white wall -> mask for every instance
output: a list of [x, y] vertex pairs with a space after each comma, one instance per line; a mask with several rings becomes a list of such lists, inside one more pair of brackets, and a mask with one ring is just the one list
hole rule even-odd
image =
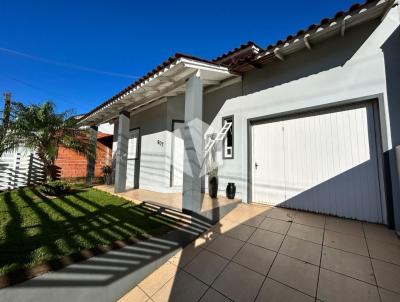
[[114, 131], [114, 124], [112, 123], [105, 123], [98, 126], [98, 131], [104, 133], [112, 135]]

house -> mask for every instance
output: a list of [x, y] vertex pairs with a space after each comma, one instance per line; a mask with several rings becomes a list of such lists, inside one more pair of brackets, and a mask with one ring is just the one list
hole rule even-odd
[[[385, 224], [400, 229], [400, 84], [400, 12], [398, 4], [391, 0], [379, 0], [353, 5], [348, 11], [338, 13], [264, 48], [251, 41], [211, 60], [180, 54], [175, 55], [123, 90], [85, 115], [79, 124], [91, 126], [95, 135], [97, 125], [107, 122], [114, 124], [115, 193], [137, 188], [163, 193], [183, 192], [183, 210], [197, 213], [201, 202], [201, 192], [207, 189], [205, 163], [208, 144], [217, 144], [219, 194], [224, 194], [227, 182], [235, 182], [238, 196], [244, 202], [257, 202]], [[226, 125], [226, 131], [220, 131]]]

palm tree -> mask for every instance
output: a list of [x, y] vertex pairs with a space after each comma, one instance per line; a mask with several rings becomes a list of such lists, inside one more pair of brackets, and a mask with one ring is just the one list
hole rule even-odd
[[74, 150], [84, 154], [90, 158], [96, 155], [91, 151], [89, 140], [88, 132], [76, 127], [77, 120], [71, 116], [69, 111], [58, 113], [55, 112], [55, 105], [51, 102], [46, 102], [40, 105], [20, 106], [15, 123], [15, 131], [20, 138], [23, 145], [36, 151], [39, 158], [43, 163], [47, 178], [54, 179], [54, 164], [57, 157], [59, 146], [63, 146]]

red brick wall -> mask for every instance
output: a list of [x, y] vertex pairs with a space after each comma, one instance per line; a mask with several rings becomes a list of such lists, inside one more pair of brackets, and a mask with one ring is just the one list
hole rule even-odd
[[[60, 179], [73, 178], [77, 178], [86, 177], [87, 161], [85, 156], [73, 150], [63, 147], [59, 147], [58, 154], [55, 164], [60, 170]], [[101, 169], [103, 165], [111, 165], [111, 161], [112, 151], [110, 147], [109, 147], [98, 139], [107, 136], [103, 133], [99, 133], [98, 136], [96, 158], [95, 173], [95, 177], [99, 177], [103, 176]]]

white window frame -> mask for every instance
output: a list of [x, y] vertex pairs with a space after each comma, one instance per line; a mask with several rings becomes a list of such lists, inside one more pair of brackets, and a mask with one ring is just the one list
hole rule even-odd
[[226, 121], [230, 121], [232, 124], [230, 128], [227, 133], [227, 136], [230, 131], [232, 134], [232, 146], [230, 147], [227, 146], [227, 137], [224, 138], [223, 143], [223, 159], [234, 159], [234, 115], [230, 115], [228, 116], [222, 117], [222, 127], [223, 127]]

